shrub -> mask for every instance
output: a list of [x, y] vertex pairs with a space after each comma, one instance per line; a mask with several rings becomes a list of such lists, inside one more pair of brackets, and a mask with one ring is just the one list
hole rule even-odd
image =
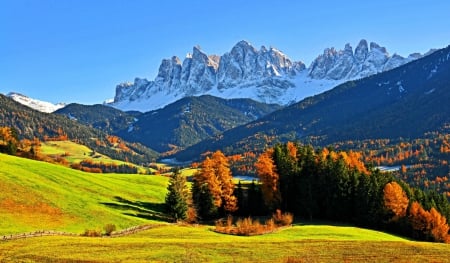
[[101, 231], [93, 229], [86, 229], [84, 233], [83, 232], [82, 236], [91, 237], [98, 237], [102, 236]]
[[195, 208], [190, 206], [189, 206], [187, 211], [186, 214], [186, 222], [189, 223], [196, 223], [197, 221], [197, 213]]
[[272, 218], [270, 219], [268, 219], [265, 224], [267, 232], [268, 231], [272, 231], [276, 229], [276, 225], [274, 219]]
[[292, 222], [293, 218], [292, 214], [288, 213], [282, 214], [281, 212], [277, 212], [271, 219], [266, 220], [265, 224], [261, 224], [259, 220], [255, 220], [250, 217], [238, 219], [233, 226], [233, 217], [229, 216], [225, 221], [224, 219], [216, 221], [215, 226], [215, 231], [220, 233], [236, 235], [248, 236], [255, 235], [259, 235], [272, 232], [279, 227], [290, 225]]
[[111, 236], [112, 232], [114, 232], [116, 230], [116, 226], [113, 224], [106, 224], [104, 227], [105, 235], [110, 236]]
[[290, 213], [282, 213], [281, 210], [277, 209], [275, 213], [274, 213], [272, 217], [274, 221], [274, 223], [278, 226], [287, 226], [292, 224], [293, 220], [293, 215]]

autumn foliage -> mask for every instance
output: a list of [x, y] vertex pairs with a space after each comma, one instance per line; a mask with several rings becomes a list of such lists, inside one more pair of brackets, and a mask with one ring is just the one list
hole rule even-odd
[[392, 220], [396, 220], [406, 215], [409, 202], [409, 200], [401, 186], [395, 182], [391, 182], [386, 184], [383, 191], [384, 195], [384, 203], [387, 209], [393, 213], [393, 217]]
[[265, 203], [268, 207], [273, 207], [278, 205], [280, 201], [279, 182], [279, 177], [276, 170], [276, 167], [272, 158], [273, 153], [273, 149], [270, 149], [260, 155], [255, 165], [256, 172], [262, 184], [261, 189], [262, 190]]
[[234, 223], [234, 219], [231, 215], [227, 217], [226, 221], [222, 220], [216, 221], [215, 230], [217, 232], [226, 234], [246, 236], [259, 235], [272, 232], [279, 228], [292, 225], [293, 219], [293, 215], [290, 213], [283, 213], [278, 209], [277, 212], [270, 219], [266, 220], [265, 224], [261, 224], [258, 219], [253, 219], [252, 217], [240, 218]]
[[[211, 156], [206, 158], [201, 164], [201, 168], [194, 176], [193, 192], [194, 198], [194, 204], [197, 208], [197, 212], [199, 216], [204, 218], [208, 217], [209, 212], [214, 208], [221, 212], [229, 213], [237, 210], [237, 200], [234, 194], [234, 184], [232, 180], [232, 175], [229, 167], [228, 160], [222, 152], [216, 151]], [[206, 203], [212, 201], [211, 205]]]
[[357, 152], [349, 151], [335, 151], [328, 148], [316, 149], [310, 146], [305, 146], [288, 143], [283, 145], [279, 145], [262, 153], [255, 164], [255, 168], [262, 183], [261, 187], [266, 205], [271, 205], [270, 209], [279, 208], [293, 213], [297, 216], [312, 220], [329, 220], [346, 222], [366, 227], [390, 231], [417, 239], [441, 242], [449, 242], [449, 228], [447, 221], [450, 215], [450, 206], [446, 197], [435, 192], [424, 192], [419, 189], [410, 188], [408, 185], [393, 177], [392, 173], [384, 173], [377, 169], [368, 169], [363, 162], [363, 155]]
[[431, 208], [430, 211], [426, 211], [418, 202], [413, 202], [411, 205], [409, 215], [409, 220], [414, 231], [414, 237], [421, 239], [428, 240], [433, 240], [437, 242], [443, 242], [450, 243], [449, 228], [446, 218], [439, 213], [435, 208]]

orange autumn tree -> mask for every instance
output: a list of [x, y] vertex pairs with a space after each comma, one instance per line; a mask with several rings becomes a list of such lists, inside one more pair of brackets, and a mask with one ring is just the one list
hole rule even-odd
[[[203, 202], [210, 198], [213, 202], [213, 205], [221, 211], [227, 213], [237, 211], [237, 200], [234, 194], [234, 184], [232, 180], [232, 176], [228, 161], [225, 155], [220, 151], [216, 151], [209, 157], [204, 160], [200, 166], [201, 170], [194, 175], [194, 182], [193, 189], [194, 201], [197, 208], [204, 207]], [[194, 198], [199, 195], [198, 191], [207, 190], [207, 196], [203, 196], [200, 198]], [[200, 215], [203, 212], [198, 211]]]
[[409, 200], [405, 192], [400, 185], [396, 182], [391, 182], [386, 184], [383, 190], [384, 196], [383, 194], [384, 203], [386, 208], [393, 213], [393, 218], [390, 220], [395, 221], [402, 217], [406, 216], [407, 208], [408, 208]]
[[416, 232], [415, 237], [422, 235], [425, 237], [419, 237], [422, 239], [427, 239], [431, 238], [435, 241], [440, 242], [450, 243], [450, 237], [448, 233], [450, 229], [448, 225], [445, 217], [438, 212], [435, 208], [431, 208], [430, 211], [426, 211], [418, 202], [412, 202], [409, 213], [409, 220], [412, 227]]
[[263, 195], [264, 200], [266, 205], [271, 208], [275, 207], [279, 204], [281, 196], [279, 189], [279, 176], [276, 171], [276, 166], [274, 162], [272, 157], [274, 150], [272, 147], [260, 155], [256, 163], [255, 164], [256, 172], [262, 183], [261, 188]]

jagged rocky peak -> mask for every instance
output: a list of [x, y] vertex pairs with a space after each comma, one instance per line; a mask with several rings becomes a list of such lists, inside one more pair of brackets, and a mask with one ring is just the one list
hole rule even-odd
[[362, 39], [357, 46], [354, 53], [350, 44], [346, 44], [344, 50], [337, 51], [333, 48], [326, 48], [323, 54], [312, 62], [309, 71], [309, 76], [314, 79], [327, 79], [334, 80], [359, 78], [364, 77], [394, 68], [406, 63], [412, 60], [412, 58], [404, 58], [398, 55], [390, 56], [385, 47], [382, 47], [375, 42], [371, 42], [369, 47], [367, 40]]
[[159, 68], [158, 74], [155, 80], [157, 82], [165, 82], [163, 83], [169, 82], [175, 78], [179, 78], [181, 73], [181, 63], [180, 59], [176, 56], [174, 56], [170, 59], [163, 59]]
[[366, 59], [368, 52], [368, 44], [366, 40], [364, 39], [362, 39], [359, 43], [355, 50], [354, 58], [355, 58], [357, 62], [362, 62]]
[[218, 81], [218, 89], [223, 90], [232, 88], [241, 85], [243, 81], [246, 81], [248, 85], [259, 85], [254, 81], [259, 81], [261, 83], [268, 78], [285, 77], [291, 77], [296, 75], [296, 72], [306, 69], [302, 62], [292, 62], [284, 53], [277, 49], [272, 47], [268, 49], [264, 46], [263, 46], [258, 50], [246, 41], [240, 41], [232, 48], [230, 52], [224, 54], [220, 60], [217, 79]]

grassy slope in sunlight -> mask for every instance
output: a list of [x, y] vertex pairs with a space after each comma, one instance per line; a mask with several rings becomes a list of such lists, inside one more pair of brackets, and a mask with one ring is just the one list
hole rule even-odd
[[115, 224], [120, 229], [147, 222], [144, 218], [156, 220], [161, 213], [168, 179], [164, 177], [145, 175], [113, 174], [91, 174], [56, 165], [0, 154], [0, 213], [2, 217], [0, 221], [0, 235], [45, 229], [70, 231], [78, 233], [88, 229], [100, 229], [106, 224], [110, 223]]

